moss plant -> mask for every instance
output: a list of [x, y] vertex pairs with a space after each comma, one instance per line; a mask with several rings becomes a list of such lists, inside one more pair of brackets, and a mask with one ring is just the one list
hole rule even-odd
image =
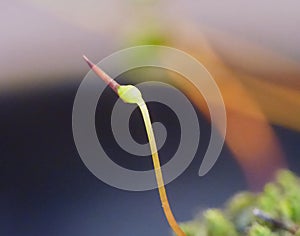
[[224, 209], [209, 209], [203, 213], [202, 218], [189, 222], [183, 223], [183, 229], [191, 236], [217, 236], [222, 235], [239, 236], [288, 236], [295, 235], [300, 236], [300, 230], [298, 225], [300, 225], [300, 179], [289, 171], [283, 170], [278, 173], [275, 182], [266, 184], [263, 192], [256, 194], [248, 192], [238, 193], [227, 202]]

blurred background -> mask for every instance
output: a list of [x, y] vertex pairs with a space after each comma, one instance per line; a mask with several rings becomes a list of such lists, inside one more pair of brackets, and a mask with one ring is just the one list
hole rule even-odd
[[[281, 2], [255, 0], [247, 2], [235, 0], [221, 1], [114, 0], [110, 1], [30, 0], [1, 0], [0, 5], [0, 52], [0, 125], [1, 129], [0, 144], [0, 235], [73, 235], [171, 235], [162, 211], [157, 191], [131, 192], [116, 189], [103, 183], [90, 173], [79, 157], [72, 136], [72, 108], [77, 89], [89, 69], [82, 59], [84, 53], [95, 63], [114, 52], [127, 47], [146, 44], [153, 44], [171, 46], [187, 52], [196, 58], [206, 67], [218, 84], [226, 106], [228, 127], [226, 137], [226, 144], [216, 165], [206, 176], [200, 178], [197, 174], [209, 140], [210, 130], [209, 114], [205, 102], [192, 85], [174, 73], [162, 71], [144, 70], [130, 71], [116, 79], [123, 83], [138, 83], [141, 76], [146, 80], [153, 78], [167, 82], [179, 88], [192, 102], [197, 112], [201, 128], [201, 139], [198, 151], [193, 162], [181, 176], [167, 186], [171, 206], [178, 221], [187, 221], [207, 207], [220, 207], [235, 192], [243, 190], [259, 191], [267, 180], [271, 180], [276, 170], [287, 167], [300, 175], [300, 55], [299, 2], [295, 0]], [[114, 161], [129, 168], [144, 169], [151, 168], [151, 159], [136, 163], [115, 146], [111, 132], [107, 127], [110, 112], [117, 97], [108, 89], [99, 102], [105, 106], [96, 112], [97, 130], [102, 130], [103, 136], [98, 138], [109, 153], [115, 149]], [[168, 146], [161, 150], [162, 163], [166, 163], [178, 143], [178, 125], [171, 111], [158, 104], [149, 104], [151, 115], [155, 121], [162, 121], [166, 127], [176, 131], [168, 135]], [[146, 142], [140, 115], [136, 111], [131, 118], [131, 130], [134, 138], [141, 143]]]

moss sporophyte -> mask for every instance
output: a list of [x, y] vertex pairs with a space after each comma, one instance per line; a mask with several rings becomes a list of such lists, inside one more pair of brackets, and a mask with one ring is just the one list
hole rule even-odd
[[156, 143], [150, 118], [147, 106], [142, 97], [142, 95], [138, 88], [132, 85], [120, 85], [97, 66], [93, 63], [85, 56], [83, 56], [85, 60], [90, 67], [106, 84], [110, 86], [117, 95], [126, 103], [137, 104], [142, 114], [143, 119], [146, 129], [151, 151], [155, 174], [161, 202], [166, 218], [170, 226], [173, 230], [176, 235], [180, 236], [184, 236], [186, 235], [183, 231], [179, 226], [171, 210], [167, 196], [160, 164]]

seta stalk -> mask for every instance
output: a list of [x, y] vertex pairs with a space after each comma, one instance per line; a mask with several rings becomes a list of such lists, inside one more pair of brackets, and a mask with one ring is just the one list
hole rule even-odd
[[126, 103], [130, 103], [137, 104], [142, 114], [143, 120], [145, 125], [148, 138], [150, 146], [152, 157], [159, 193], [160, 199], [164, 213], [169, 224], [172, 229], [177, 236], [185, 236], [185, 234], [179, 226], [171, 210], [167, 195], [166, 190], [164, 186], [164, 182], [159, 158], [156, 144], [153, 130], [152, 125], [147, 106], [143, 99], [140, 91], [135, 86], [131, 85], [120, 85], [97, 66], [93, 63], [85, 56], [83, 57], [92, 70], [109, 86], [110, 86], [117, 95]]

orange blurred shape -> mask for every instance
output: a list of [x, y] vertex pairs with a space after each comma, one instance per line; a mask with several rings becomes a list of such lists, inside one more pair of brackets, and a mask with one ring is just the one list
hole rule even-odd
[[[218, 85], [224, 100], [227, 114], [227, 124], [226, 143], [234, 155], [244, 172], [247, 180], [253, 190], [258, 190], [268, 181], [272, 178], [275, 171], [286, 166], [282, 149], [280, 144], [270, 124], [268, 119], [284, 125], [284, 117], [274, 110], [277, 105], [272, 106], [276, 101], [269, 99], [265, 104], [266, 107], [271, 104], [266, 116], [265, 113], [267, 109], [261, 109], [261, 100], [256, 100], [258, 95], [269, 94], [269, 88], [279, 100], [280, 93], [289, 93], [281, 88], [264, 84], [258, 82], [247, 80], [251, 85], [252, 90], [248, 90], [248, 85], [244, 85], [240, 80], [247, 81], [244, 77], [236, 73], [223, 63], [223, 62], [201, 35], [196, 36], [193, 31], [193, 35], [183, 34], [181, 38], [177, 40], [174, 46], [190, 54], [200, 61], [208, 70]], [[209, 113], [205, 103], [198, 91], [193, 86], [182, 79], [177, 78], [172, 81], [177, 85], [186, 93], [198, 108], [209, 118]], [[291, 100], [296, 99], [292, 95]], [[289, 104], [287, 100], [285, 104]]]

